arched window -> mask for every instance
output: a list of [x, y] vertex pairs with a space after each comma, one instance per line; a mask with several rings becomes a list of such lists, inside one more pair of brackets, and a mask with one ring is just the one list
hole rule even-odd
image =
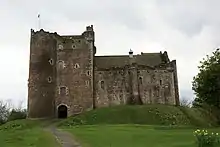
[[58, 45], [58, 50], [63, 50], [63, 45], [61, 44]]
[[60, 70], [65, 68], [65, 64], [64, 61], [60, 60], [58, 62], [58, 69], [60, 69]]
[[167, 83], [165, 86], [165, 93], [164, 91], [165, 96], [171, 96], [171, 87], [170, 83]]

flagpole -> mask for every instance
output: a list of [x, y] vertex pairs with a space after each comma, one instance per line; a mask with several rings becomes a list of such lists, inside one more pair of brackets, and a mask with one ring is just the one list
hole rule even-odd
[[40, 16], [40, 15], [39, 13], [37, 17], [38, 17], [38, 28], [40, 31], [41, 27]]

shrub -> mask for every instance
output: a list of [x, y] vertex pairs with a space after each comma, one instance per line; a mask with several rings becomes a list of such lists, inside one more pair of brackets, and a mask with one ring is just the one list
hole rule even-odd
[[220, 140], [218, 134], [219, 133], [208, 133], [208, 131], [206, 130], [197, 130], [194, 133], [195, 138], [196, 136], [196, 140], [198, 147], [216, 147], [220, 145]]
[[27, 113], [26, 109], [13, 109], [10, 114], [8, 118], [8, 121], [16, 120], [21, 119], [25, 119], [27, 115]]

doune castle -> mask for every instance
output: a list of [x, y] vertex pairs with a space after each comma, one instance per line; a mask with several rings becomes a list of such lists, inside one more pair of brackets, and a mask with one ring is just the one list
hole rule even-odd
[[130, 50], [127, 55], [103, 56], [95, 56], [96, 52], [95, 39], [95, 34], [92, 26], [87, 26], [85, 31], [80, 35], [70, 35], [62, 36], [55, 33], [46, 32], [42, 29], [38, 31], [31, 30], [30, 57], [28, 87], [28, 118], [49, 118], [54, 117], [63, 118], [77, 114], [82, 112], [101, 107], [108, 107], [116, 105], [139, 104], [156, 104], [154, 103], [173, 105], [179, 105], [179, 96], [176, 60], [170, 61], [167, 52], [151, 53], [142, 53], [139, 55], [133, 55], [133, 52]]

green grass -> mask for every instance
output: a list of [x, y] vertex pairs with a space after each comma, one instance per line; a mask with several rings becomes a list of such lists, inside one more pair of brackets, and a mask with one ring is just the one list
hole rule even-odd
[[204, 115], [207, 114], [201, 110], [193, 108], [177, 107], [173, 106], [161, 105], [142, 105], [140, 106], [118, 106], [107, 108], [101, 108], [87, 112], [77, 116], [69, 118], [66, 120], [58, 124], [58, 126], [64, 126], [85, 125], [108, 124], [127, 124], [162, 125], [184, 125], [192, 126], [190, 125], [203, 126], [216, 126], [216, 124], [217, 120], [213, 117], [208, 115]]
[[20, 121], [13, 121], [8, 123], [1, 126], [0, 127], [0, 146], [3, 147], [59, 147], [59, 145], [56, 141], [55, 139], [50, 132], [43, 130], [42, 125], [42, 123], [38, 121], [22, 120], [18, 120]]
[[153, 147], [196, 147], [195, 140], [192, 132], [196, 129], [188, 128], [173, 128], [173, 129], [166, 127], [156, 126], [134, 125], [96, 125], [90, 126], [84, 125], [86, 126], [81, 126], [69, 128], [64, 128], [64, 130], [71, 132], [75, 137], [78, 141], [82, 143], [83, 147], [144, 147], [148, 146]]
[[[192, 133], [196, 128], [204, 128], [215, 127], [217, 124], [217, 118], [211, 115], [203, 109], [190, 108], [161, 105], [144, 105], [140, 106], [118, 106], [107, 108], [102, 108], [83, 113], [77, 116], [68, 118], [68, 119], [60, 121], [54, 120], [34, 121], [28, 120], [20, 120], [9, 122], [1, 126], [0, 127], [0, 147], [57, 147], [59, 146], [52, 134], [44, 129], [47, 125], [54, 124], [63, 129], [72, 133], [78, 141], [82, 143], [83, 147], [136, 147], [144, 147], [148, 146], [157, 147], [196, 147], [195, 143], [195, 139]], [[220, 129], [217, 130], [219, 133]]]
[[148, 146], [157, 147], [196, 147], [195, 140], [192, 132], [198, 128], [211, 128], [217, 126], [217, 119], [213, 116], [203, 109], [193, 108], [179, 107], [163, 105], [143, 105], [141, 106], [118, 106], [107, 108], [102, 108], [83, 113], [77, 116], [68, 118], [69, 119], [59, 122], [58, 121], [58, 126], [63, 129], [72, 133], [83, 145], [83, 147], [124, 147], [122, 146], [131, 147], [144, 147]]

